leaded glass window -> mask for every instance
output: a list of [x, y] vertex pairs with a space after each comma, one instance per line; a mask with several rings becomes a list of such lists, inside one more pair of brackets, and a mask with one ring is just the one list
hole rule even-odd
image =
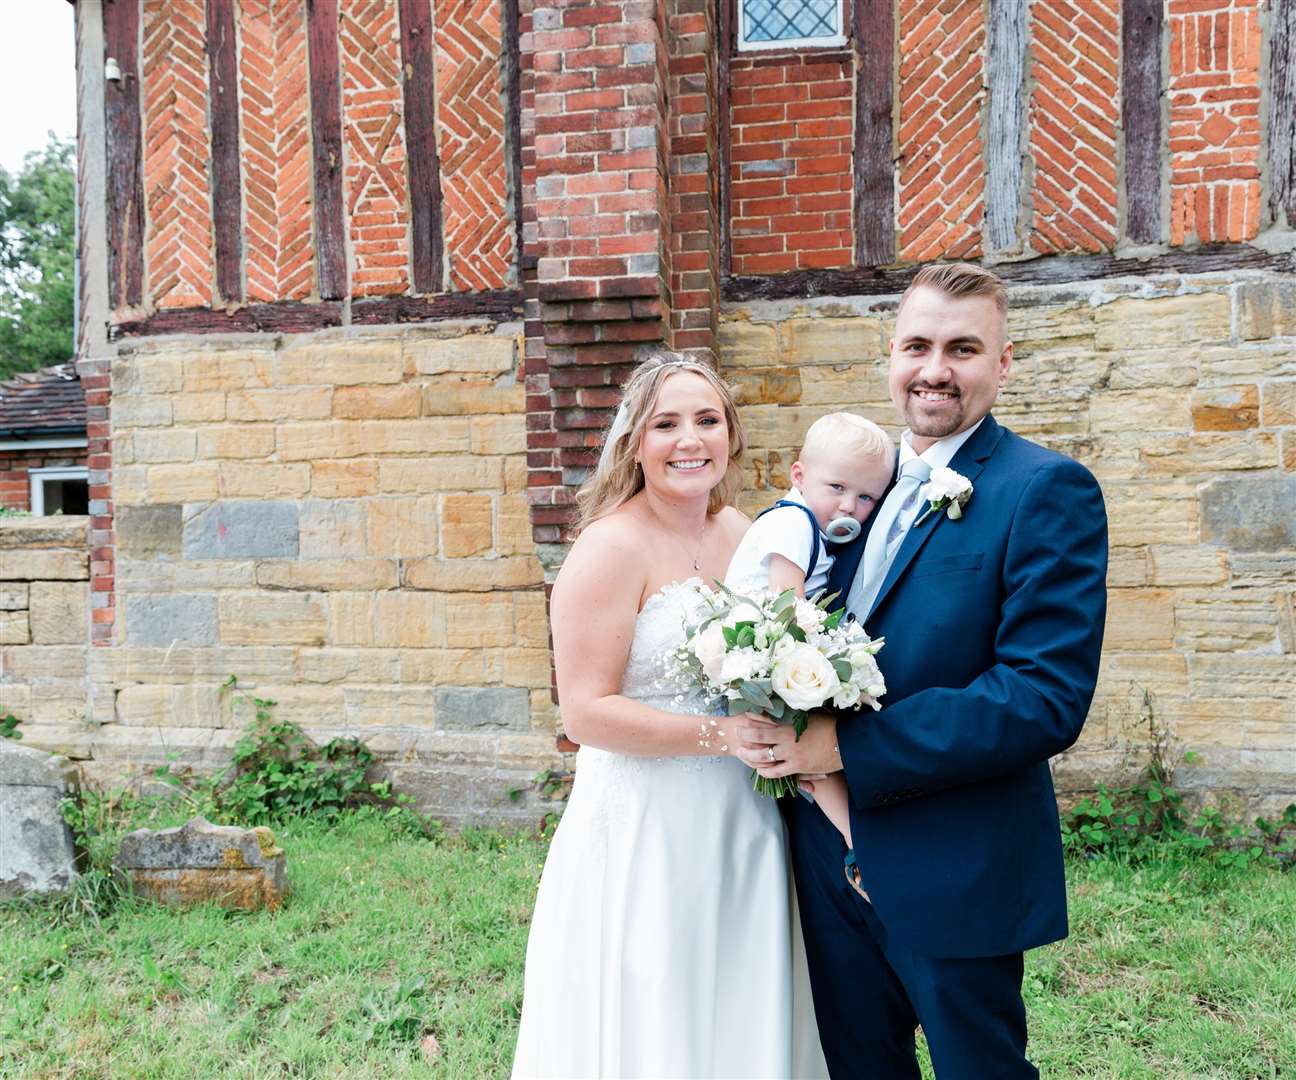
[[799, 46], [836, 46], [845, 42], [842, 25], [842, 0], [738, 0], [739, 16], [739, 49], [746, 50], [785, 48]]

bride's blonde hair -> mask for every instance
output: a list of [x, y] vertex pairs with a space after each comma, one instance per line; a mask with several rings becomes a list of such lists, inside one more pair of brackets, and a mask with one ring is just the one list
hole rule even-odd
[[640, 362], [624, 386], [621, 403], [605, 435], [603, 448], [597, 465], [577, 494], [578, 531], [616, 509], [644, 488], [643, 472], [635, 459], [648, 418], [666, 379], [680, 371], [695, 374], [706, 380], [721, 399], [728, 432], [729, 459], [725, 475], [709, 494], [708, 513], [713, 514], [726, 505], [731, 505], [742, 485], [741, 460], [747, 446], [732, 391], [708, 364], [678, 353], [659, 350]]

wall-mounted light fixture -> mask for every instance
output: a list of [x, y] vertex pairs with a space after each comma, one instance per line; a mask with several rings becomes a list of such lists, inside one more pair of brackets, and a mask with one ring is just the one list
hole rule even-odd
[[104, 70], [105, 80], [115, 82], [122, 80], [122, 74], [117, 61], [110, 57], [105, 60]]

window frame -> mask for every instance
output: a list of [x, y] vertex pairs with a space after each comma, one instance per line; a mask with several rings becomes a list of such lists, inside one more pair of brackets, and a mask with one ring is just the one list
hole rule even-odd
[[46, 481], [84, 480], [89, 485], [89, 466], [58, 466], [29, 469], [30, 499], [30, 513], [35, 517], [52, 515], [46, 513], [44, 488]]
[[773, 40], [750, 41], [746, 40], [746, 20], [744, 0], [733, 0], [735, 10], [734, 49], [738, 55], [779, 50], [781, 51], [815, 49], [838, 49], [849, 43], [846, 24], [846, 0], [836, 0], [838, 32], [831, 37], [801, 38], [788, 38]]

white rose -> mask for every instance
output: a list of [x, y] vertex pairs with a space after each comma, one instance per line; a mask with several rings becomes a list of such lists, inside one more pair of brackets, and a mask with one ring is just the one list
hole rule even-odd
[[692, 651], [702, 666], [703, 671], [707, 678], [713, 682], [718, 682], [722, 664], [726, 654], [726, 648], [721, 626], [717, 623], [712, 623], [705, 631], [695, 637], [692, 644]]
[[851, 652], [849, 659], [852, 667], [851, 684], [859, 687], [870, 696], [880, 696], [886, 693], [885, 681], [874, 657], [863, 649], [857, 648]]
[[957, 499], [965, 490], [971, 487], [969, 481], [959, 473], [947, 467], [938, 467], [931, 472], [925, 488], [925, 496], [932, 501], [938, 501], [943, 498]]
[[833, 698], [833, 707], [840, 709], [846, 709], [854, 707], [860, 700], [861, 692], [860, 688], [852, 684], [846, 684]]
[[808, 633], [816, 632], [821, 629], [827, 617], [827, 613], [808, 601], [798, 598], [795, 603], [795, 616], [797, 624], [803, 630]]
[[831, 663], [814, 648], [801, 644], [790, 650], [774, 664], [771, 678], [773, 690], [793, 709], [807, 710], [818, 707], [840, 690], [841, 684]]
[[785, 657], [791, 652], [799, 647], [798, 642], [789, 635], [785, 634], [776, 640], [772, 648], [771, 653], [772, 659], [776, 661]]
[[764, 616], [760, 607], [751, 601], [742, 600], [737, 603], [723, 619], [721, 624], [731, 629], [741, 622], [762, 623]]
[[763, 665], [763, 655], [752, 648], [742, 648], [727, 652], [721, 665], [717, 682], [727, 684], [740, 680], [747, 680], [757, 677]]

